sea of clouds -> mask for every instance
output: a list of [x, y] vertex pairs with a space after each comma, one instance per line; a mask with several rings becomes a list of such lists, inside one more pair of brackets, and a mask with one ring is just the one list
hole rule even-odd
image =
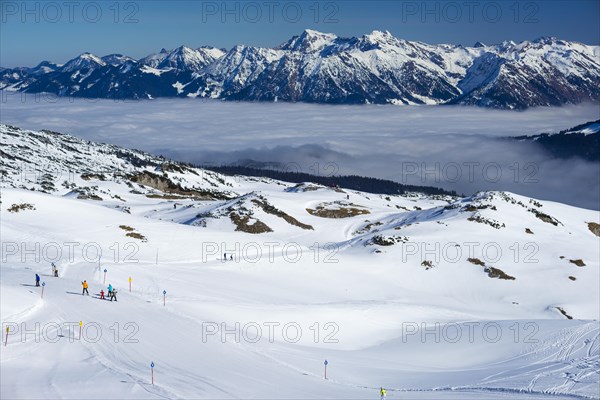
[[557, 201], [591, 209], [600, 209], [600, 164], [578, 159], [555, 159], [534, 143], [500, 139], [510, 136], [560, 131], [588, 121], [600, 119], [600, 107], [591, 104], [556, 108], [537, 108], [521, 112], [457, 106], [323, 105], [297, 103], [257, 103], [191, 99], [163, 99], [135, 101], [59, 98], [52, 96], [1, 92], [0, 122], [28, 129], [48, 129], [96, 141], [144, 150], [174, 159], [201, 164], [223, 164], [246, 160], [283, 163], [292, 171], [322, 174], [355, 174], [390, 179], [403, 183], [436, 186], [466, 194], [482, 190], [505, 190], [542, 199]]

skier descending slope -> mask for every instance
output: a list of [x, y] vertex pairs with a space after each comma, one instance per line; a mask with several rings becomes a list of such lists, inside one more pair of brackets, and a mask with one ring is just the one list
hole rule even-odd
[[82, 295], [87, 294], [89, 296], [88, 288], [89, 286], [86, 280], [85, 279], [82, 283], [83, 288]]
[[109, 283], [108, 288], [108, 292], [107, 294], [110, 299], [112, 297], [112, 293], [113, 289], [112, 284]]
[[35, 282], [36, 282], [35, 286], [38, 287], [40, 286], [40, 277], [36, 272], [35, 277]]

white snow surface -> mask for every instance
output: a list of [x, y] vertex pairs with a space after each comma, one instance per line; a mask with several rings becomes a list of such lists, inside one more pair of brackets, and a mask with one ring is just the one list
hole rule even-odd
[[[587, 226], [600, 221], [598, 212], [502, 192], [482, 192], [466, 198], [410, 194], [387, 196], [310, 184], [292, 184], [265, 178], [232, 177], [173, 163], [151, 155], [50, 132], [32, 132], [0, 124], [2, 151], [0, 306], [3, 334], [9, 325], [8, 345], [0, 347], [0, 393], [2, 398], [377, 398], [380, 385], [386, 388], [390, 399], [600, 398], [599, 239]], [[206, 196], [169, 193], [131, 181], [131, 176], [148, 172]], [[231, 213], [249, 217], [248, 225], [266, 224], [272, 231], [258, 234], [237, 231]], [[346, 218], [327, 218], [309, 213], [320, 208], [334, 212], [349, 208], [370, 212]], [[110, 283], [118, 289], [118, 302], [101, 301], [97, 294]], [[305, 229], [257, 204], [264, 202], [312, 229]], [[510, 281], [487, 276], [492, 266], [515, 278]], [[44, 298], [33, 284], [37, 272], [44, 283]], [[60, 278], [51, 277], [50, 259], [56, 259]], [[90, 297], [81, 295], [82, 280], [90, 282]], [[126, 236], [130, 227], [146, 239]], [[78, 320], [83, 322], [84, 338], [79, 340]], [[233, 261], [223, 261], [223, 253], [233, 254]], [[155, 362], [153, 386], [149, 363]], [[322, 377], [326, 358], [328, 380]], [[583, 260], [584, 267], [568, 260]], [[574, 319], [566, 320], [559, 308]], [[96, 247], [103, 249], [98, 261]], [[263, 333], [256, 339], [257, 325]], [[206, 335], [215, 326], [219, 331]]]

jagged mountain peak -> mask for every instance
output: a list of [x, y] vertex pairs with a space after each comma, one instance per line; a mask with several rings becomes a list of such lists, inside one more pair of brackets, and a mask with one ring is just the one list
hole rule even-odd
[[182, 53], [189, 52], [193, 51], [193, 49], [184, 45], [181, 45], [177, 47], [169, 52], [169, 53], [173, 54], [174, 53]]
[[395, 49], [401, 47], [407, 44], [410, 46], [413, 42], [408, 42], [404, 40], [399, 39], [394, 36], [388, 31], [375, 30], [370, 33], [364, 35], [357, 39], [358, 46], [364, 51], [367, 51], [372, 49], [387, 50]]
[[34, 67], [34, 69], [46, 66], [57, 66], [57, 64], [51, 62], [46, 60], [45, 60], [43, 61], [42, 61]]
[[105, 66], [106, 62], [99, 57], [89, 52], [84, 52], [77, 57], [70, 60], [63, 66], [62, 70], [70, 72], [81, 69], [91, 69]]
[[53, 72], [61, 66], [51, 62], [44, 60], [34, 67], [29, 69], [29, 73], [36, 75], [41, 74], [52, 72]]
[[396, 39], [389, 31], [385, 30], [373, 30], [371, 33], [364, 35], [364, 37], [374, 41], [387, 41], [391, 39]]
[[[513, 51], [517, 45], [517, 44], [515, 41], [511, 40], [505, 40], [496, 46], [499, 50], [504, 51]], [[523, 44], [523, 43], [524, 42], [520, 43]]]
[[299, 35], [295, 36], [277, 48], [284, 50], [297, 51], [310, 53], [311, 52], [317, 52], [332, 44], [337, 37], [335, 34], [328, 33], [324, 33], [314, 30], [306, 29]]
[[182, 71], [198, 71], [205, 67], [223, 55], [222, 51], [213, 47], [202, 47], [195, 49], [182, 45], [167, 53], [163, 59], [158, 63], [157, 68], [162, 69], [166, 69], [170, 68]]
[[557, 37], [551, 36], [542, 36], [532, 41], [534, 43], [553, 44], [558, 42], [562, 42]]
[[[341, 38], [334, 34], [307, 29], [276, 48], [236, 45], [228, 51], [208, 46], [193, 48], [182, 46], [147, 56], [137, 61], [118, 55], [110, 55], [101, 59], [89, 53], [84, 53], [61, 68], [47, 67], [33, 71], [28, 68], [3, 69], [0, 74], [0, 89], [28, 91], [43, 91], [83, 97], [103, 97], [152, 98], [169, 96], [204, 97], [256, 101], [301, 101], [322, 103], [471, 104], [486, 107], [515, 109], [600, 100], [600, 47], [546, 37], [524, 42], [505, 41], [492, 46], [477, 42], [473, 48], [454, 45], [433, 45], [396, 38], [389, 31], [379, 30], [357, 37]], [[127, 60], [117, 72], [109, 67]], [[74, 70], [83, 70], [74, 79], [71, 74]], [[87, 71], [101, 69], [99, 73], [92, 74]]]
[[111, 54], [101, 57], [101, 60], [108, 64], [110, 64], [114, 66], [118, 66], [123, 64], [127, 62], [135, 61], [134, 59], [128, 56], [126, 56], [122, 54], [114, 53], [116, 54]]

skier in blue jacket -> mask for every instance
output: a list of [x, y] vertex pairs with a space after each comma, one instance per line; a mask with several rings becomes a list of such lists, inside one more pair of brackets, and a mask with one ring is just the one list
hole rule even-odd
[[40, 285], [40, 277], [36, 272], [35, 277], [36, 285], [34, 285], [39, 287]]

